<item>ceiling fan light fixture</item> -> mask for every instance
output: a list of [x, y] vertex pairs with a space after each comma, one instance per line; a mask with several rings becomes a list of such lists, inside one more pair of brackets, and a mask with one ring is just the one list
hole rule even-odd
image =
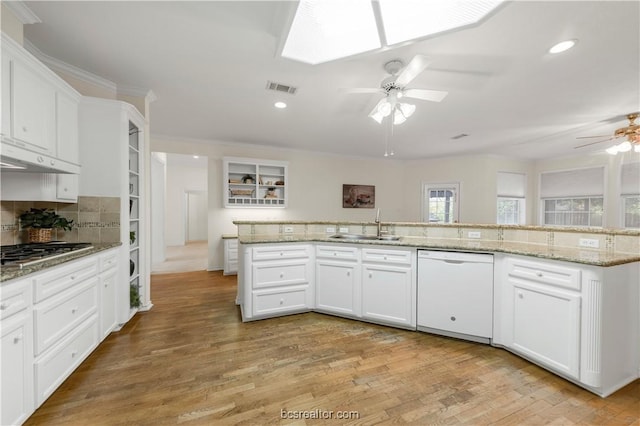
[[274, 107], [278, 108], [279, 109], [283, 109], [287, 107], [287, 104], [285, 102], [279, 101], [274, 103]]
[[404, 103], [399, 103], [398, 107], [400, 111], [405, 118], [409, 118], [415, 112], [416, 106], [412, 104]]
[[378, 113], [380, 113], [382, 117], [386, 117], [390, 115], [392, 110], [391, 104], [388, 102], [383, 102], [379, 104], [378, 109]]
[[576, 38], [569, 40], [563, 41], [561, 42], [556, 44], [550, 48], [548, 52], [552, 54], [556, 54], [559, 53], [564, 52], [574, 47], [577, 42]]
[[632, 146], [630, 142], [629, 141], [625, 141], [617, 145], [617, 148], [618, 152], [627, 152], [631, 150], [632, 148]]
[[619, 151], [618, 152], [618, 148], [617, 144], [606, 149], [606, 152], [611, 155], [616, 155]]
[[403, 115], [399, 109], [395, 109], [394, 114], [394, 119], [393, 124], [395, 125], [399, 125], [405, 122], [406, 121], [406, 117]]
[[375, 112], [375, 113], [370, 115], [370, 117], [376, 121], [377, 123], [381, 124], [384, 117], [379, 111]]

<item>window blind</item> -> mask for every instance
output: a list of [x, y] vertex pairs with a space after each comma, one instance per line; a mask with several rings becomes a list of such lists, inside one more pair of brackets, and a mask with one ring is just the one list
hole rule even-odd
[[526, 175], [520, 173], [504, 172], [498, 172], [497, 177], [497, 197], [503, 197], [524, 198], [526, 191]]
[[540, 198], [557, 198], [583, 196], [603, 196], [604, 192], [604, 167], [590, 168], [558, 172], [546, 172], [541, 174]]
[[627, 163], [622, 165], [621, 172], [621, 195], [640, 195], [640, 161], [635, 163]]

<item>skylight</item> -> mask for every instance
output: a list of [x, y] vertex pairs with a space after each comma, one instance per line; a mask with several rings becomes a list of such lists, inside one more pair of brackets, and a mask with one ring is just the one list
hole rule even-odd
[[[479, 22], [483, 18], [500, 4], [503, 0], [351, 0], [345, 1], [329, 0], [300, 0], [298, 7], [281, 56], [311, 64], [317, 64], [384, 47], [382, 41], [387, 45], [391, 45], [428, 36]], [[378, 3], [381, 18], [379, 27], [376, 21], [373, 3]]]

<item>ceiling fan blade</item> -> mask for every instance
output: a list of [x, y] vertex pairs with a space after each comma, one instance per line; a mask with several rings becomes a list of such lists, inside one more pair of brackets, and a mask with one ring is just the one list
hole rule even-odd
[[615, 138], [611, 137], [610, 138], [594, 142], [589, 143], [574, 147], [574, 149], [576, 149], [584, 147], [589, 146], [600, 143], [609, 141]]
[[404, 87], [407, 85], [425, 69], [429, 64], [428, 57], [421, 55], [416, 55], [406, 67], [401, 71], [396, 80], [395, 83], [398, 87]]
[[578, 137], [575, 139], [581, 139], [596, 138], [600, 138], [609, 137], [609, 135], [598, 135], [596, 136], [588, 136]]
[[342, 92], [349, 93], [353, 93], [355, 94], [362, 93], [366, 94], [371, 93], [385, 93], [383, 89], [379, 88], [342, 88], [340, 89]]
[[439, 102], [443, 100], [449, 93], [445, 91], [440, 91], [424, 89], [407, 89], [402, 92], [404, 97], [419, 99], [428, 101]]

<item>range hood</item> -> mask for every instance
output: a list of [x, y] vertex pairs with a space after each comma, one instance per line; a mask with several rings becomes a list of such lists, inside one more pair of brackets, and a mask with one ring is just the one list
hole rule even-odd
[[26, 172], [49, 173], [76, 174], [80, 174], [80, 166], [45, 154], [36, 152], [13, 144], [3, 139], [1, 143], [0, 154], [0, 170], [3, 172]]

